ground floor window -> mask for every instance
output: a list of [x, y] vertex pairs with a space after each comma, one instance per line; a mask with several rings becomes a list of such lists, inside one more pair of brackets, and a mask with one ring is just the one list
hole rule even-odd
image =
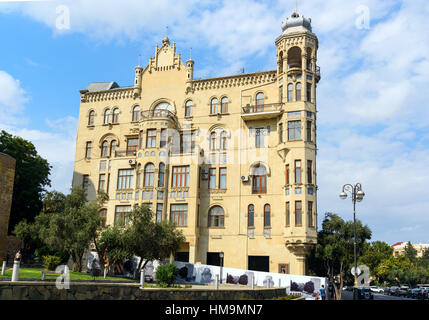
[[269, 256], [248, 256], [248, 270], [261, 271], [265, 272], [269, 272]]

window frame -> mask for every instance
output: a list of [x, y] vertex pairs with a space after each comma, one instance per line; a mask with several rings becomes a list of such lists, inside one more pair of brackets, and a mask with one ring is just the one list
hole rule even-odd
[[182, 188], [189, 187], [189, 183], [190, 167], [188, 166], [173, 166], [172, 170], [172, 174], [171, 187], [174, 188]]
[[[302, 201], [300, 200], [296, 201], [295, 202], [295, 226], [298, 227], [302, 227]], [[299, 207], [298, 205], [299, 203]], [[299, 220], [298, 218], [299, 216]], [[298, 223], [299, 222], [301, 223]]]
[[[132, 122], [136, 122], [140, 121], [140, 110], [141, 110], [139, 105], [137, 105], [133, 107], [132, 114]], [[136, 110], [137, 109], [139, 110]]]
[[112, 114], [112, 123], [119, 123], [119, 115], [120, 111], [119, 108], [114, 108]]
[[253, 204], [249, 204], [248, 207], [248, 228], [253, 228], [255, 227], [254, 222], [255, 208]]
[[146, 148], [156, 148], [156, 146], [157, 130], [152, 128], [151, 129], [147, 129], [146, 134]]
[[[228, 189], [227, 188], [227, 168], [225, 167], [220, 167], [219, 170], [219, 183], [218, 188], [224, 190]], [[224, 184], [222, 187], [222, 177], [224, 177]], [[224, 170], [224, 173], [222, 173], [222, 170]]]
[[[132, 138], [127, 138], [127, 144], [126, 155], [129, 156], [135, 156], [137, 153], [137, 149], [139, 142], [139, 138], [134, 137]], [[130, 141], [135, 141], [135, 144], [130, 144]]]
[[[225, 226], [225, 213], [224, 209], [220, 206], [219, 205], [215, 205], [210, 208], [208, 212], [208, 228], [224, 228]], [[219, 207], [222, 213], [220, 215], [218, 212], [214, 212], [215, 208], [216, 209]]]
[[226, 97], [222, 97], [221, 102], [221, 113], [223, 114], [228, 113], [228, 109], [229, 99]]
[[132, 169], [118, 169], [118, 171], [117, 190], [129, 190], [134, 189], [133, 186], [134, 170]]
[[[177, 226], [181, 227], [185, 227], [187, 226], [187, 222], [188, 204], [171, 204], [170, 207], [170, 221], [174, 222]], [[175, 210], [178, 208], [184, 208], [181, 210]]]
[[271, 228], [271, 208], [270, 204], [265, 204], [264, 207], [264, 228]]
[[156, 166], [152, 163], [147, 163], [144, 168], [144, 174], [143, 183], [143, 187], [153, 187], [154, 185], [155, 167]]
[[192, 117], [193, 115], [193, 102], [192, 100], [188, 100], [187, 102], [186, 100], [185, 107], [185, 117]]
[[92, 141], [87, 141], [86, 143], [85, 154], [85, 158], [90, 159], [91, 157], [92, 145]]
[[[294, 169], [295, 177], [295, 184], [302, 184], [302, 173], [301, 160], [295, 160], [295, 165]], [[297, 166], [297, 163], [299, 163], [299, 166]], [[299, 174], [298, 176], [298, 172], [299, 170]], [[300, 177], [299, 178], [299, 179], [296, 178]]]
[[212, 98], [210, 102], [210, 114], [213, 115], [217, 114], [218, 112], [218, 108], [219, 102], [217, 98]]

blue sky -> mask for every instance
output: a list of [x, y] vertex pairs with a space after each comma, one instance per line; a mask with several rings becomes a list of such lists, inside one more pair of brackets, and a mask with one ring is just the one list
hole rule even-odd
[[[249, 0], [235, 1], [160, 1], [65, 0], [37, 2], [14, 2], [0, 1], [0, 36], [3, 45], [0, 51], [0, 113], [0, 127], [32, 141], [54, 167], [51, 177], [53, 189], [67, 192], [71, 184], [79, 103], [79, 90], [96, 81], [115, 81], [124, 86], [132, 84], [135, 66], [141, 53], [143, 66], [153, 54], [156, 43], [160, 44], [169, 25], [169, 39], [175, 42], [183, 60], [187, 60], [191, 46], [196, 64], [195, 77], [208, 77], [239, 73], [242, 67], [248, 72], [275, 69], [275, 40], [281, 33], [281, 24], [295, 9], [294, 0], [262, 1]], [[352, 202], [337, 198], [343, 184], [361, 182], [366, 194], [364, 201], [358, 205], [358, 217], [373, 230], [373, 240], [382, 240], [392, 244], [398, 241], [429, 242], [429, 167], [429, 118], [428, 99], [429, 77], [429, 20], [429, 2], [425, 0], [402, 1], [398, 0], [300, 0], [298, 12], [312, 19], [313, 30], [319, 37], [318, 64], [321, 68], [322, 79], [318, 86], [318, 203], [319, 225], [325, 212], [336, 212], [346, 219], [352, 219]], [[58, 29], [58, 22], [65, 7], [70, 14], [70, 29]]]

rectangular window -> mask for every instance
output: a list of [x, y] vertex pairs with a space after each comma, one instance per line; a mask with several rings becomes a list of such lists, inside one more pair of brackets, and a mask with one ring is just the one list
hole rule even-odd
[[121, 225], [123, 226], [127, 224], [128, 222], [128, 213], [131, 212], [131, 206], [116, 206], [115, 209], [115, 217], [114, 224], [117, 225]]
[[226, 183], [227, 169], [225, 168], [220, 168], [219, 171], [219, 189], [226, 189]]
[[147, 132], [147, 139], [146, 148], [155, 148], [156, 146], [156, 129], [148, 129]]
[[162, 220], [162, 214], [163, 204], [159, 204], [158, 202], [156, 209], [156, 222], [160, 223]]
[[171, 205], [170, 214], [170, 221], [174, 222], [177, 226], [187, 226], [187, 217], [188, 205], [186, 204], [173, 204]]
[[306, 127], [307, 135], [306, 133], [307, 137], [307, 141], [311, 142], [312, 141], [311, 132], [311, 127], [312, 123], [311, 121], [307, 121], [307, 129]]
[[281, 123], [279, 123], [278, 128], [279, 139], [279, 143], [283, 143], [283, 124]]
[[133, 182], [134, 170], [132, 169], [119, 169], [118, 173], [118, 177], [117, 190], [121, 190], [132, 189], [133, 187]]
[[99, 180], [98, 191], [105, 191], [105, 181], [106, 175], [104, 174], [100, 174], [99, 176]]
[[286, 166], [285, 172], [286, 180], [286, 185], [289, 185], [290, 183], [290, 168], [288, 163]]
[[166, 146], [167, 144], [167, 129], [161, 129], [160, 146], [162, 148]]
[[190, 132], [188, 132], [181, 135], [181, 140], [182, 144], [181, 149], [182, 149], [182, 153], [191, 153], [195, 148], [195, 135]]
[[173, 188], [184, 187], [189, 187], [189, 166], [180, 166], [176, 167], [173, 167], [172, 180], [172, 186]]
[[211, 189], [215, 189], [216, 187], [216, 168], [211, 168], [209, 169], [209, 173], [208, 188]]
[[309, 201], [308, 204], [308, 225], [309, 227], [313, 227], [313, 202]]
[[312, 87], [311, 83], [307, 83], [307, 90], [306, 88], [307, 96], [307, 101], [311, 102], [311, 85]]
[[264, 147], [264, 128], [256, 128], [255, 139], [255, 147], [257, 148]]
[[128, 139], [127, 140], [127, 155], [136, 155], [137, 148], [138, 144], [138, 138], [130, 138]]
[[280, 86], [279, 89], [279, 102], [282, 103], [283, 101], [283, 86]]
[[89, 175], [83, 175], [83, 178], [82, 187], [84, 190], [85, 195], [87, 195], [88, 191], [89, 181]]
[[297, 120], [299, 121], [289, 121], [288, 124], [288, 139], [289, 141], [300, 140], [301, 138], [301, 121]]
[[91, 154], [92, 142], [86, 142], [86, 147], [85, 158], [90, 158], [91, 156]]
[[288, 202], [286, 202], [286, 213], [285, 211], [286, 219], [286, 226], [289, 227], [290, 225], [290, 203]]
[[312, 174], [312, 161], [308, 160], [307, 163], [307, 183], [311, 184], [313, 183]]
[[302, 226], [302, 205], [301, 201], [295, 201], [295, 226]]
[[299, 160], [295, 160], [295, 183], [302, 183], [301, 178], [301, 161]]

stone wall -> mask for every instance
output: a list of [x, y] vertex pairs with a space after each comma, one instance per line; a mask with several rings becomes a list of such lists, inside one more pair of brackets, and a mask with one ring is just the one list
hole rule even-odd
[[10, 213], [15, 172], [15, 166], [16, 162], [15, 159], [6, 154], [0, 153], [0, 265], [2, 262], [6, 255], [7, 239], [8, 228]]
[[2, 281], [0, 283], [0, 300], [107, 300], [228, 300], [251, 299], [268, 299], [276, 297], [285, 296], [285, 288], [263, 288], [253, 289], [247, 288], [239, 289], [237, 288], [216, 290], [207, 288], [182, 288], [184, 289], [170, 288], [161, 289], [150, 288], [140, 289], [138, 284], [102, 284], [88, 283], [70, 284], [70, 289], [57, 289], [54, 282], [27, 282], [21, 281], [17, 283]]

